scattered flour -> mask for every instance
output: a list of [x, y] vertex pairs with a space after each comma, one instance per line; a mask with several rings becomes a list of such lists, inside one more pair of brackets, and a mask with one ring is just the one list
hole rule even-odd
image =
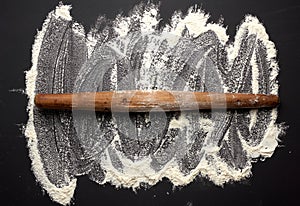
[[[166, 176], [174, 185], [186, 185], [191, 182], [199, 175], [207, 177], [217, 185], [222, 185], [229, 181], [238, 181], [251, 175], [251, 159], [271, 157], [278, 144], [278, 137], [283, 129], [276, 123], [277, 115], [277, 108], [268, 111], [251, 110], [248, 115], [241, 116], [237, 113], [224, 113], [211, 117], [207, 114], [199, 113], [195, 114], [183, 113], [178, 117], [172, 116], [154, 116], [153, 119], [136, 114], [136, 124], [141, 135], [138, 140], [130, 137], [126, 139], [119, 133], [115, 118], [124, 118], [117, 116], [108, 121], [102, 115], [99, 119], [101, 123], [108, 126], [102, 130], [110, 134], [106, 139], [111, 139], [101, 153], [92, 153], [91, 156], [97, 157], [102, 169], [93, 180], [100, 184], [108, 182], [118, 187], [139, 188], [142, 182], [153, 186]], [[276, 58], [276, 51], [274, 43], [270, 41], [265, 29], [255, 16], [248, 15], [238, 28], [234, 43], [230, 43], [225, 27], [219, 24], [208, 22], [210, 16], [196, 6], [189, 9], [185, 15], [181, 12], [175, 12], [171, 19], [170, 24], [163, 27], [161, 35], [156, 34], [160, 20], [158, 6], [153, 4], [139, 4], [128, 17], [118, 15], [112, 24], [112, 34], [117, 40], [111, 40], [109, 35], [93, 30], [86, 35], [86, 42], [88, 61], [82, 68], [94, 69], [90, 65], [98, 66], [97, 54], [104, 58], [106, 54], [96, 45], [108, 43], [108, 48], [121, 56], [138, 55], [139, 67], [139, 78], [135, 78], [138, 89], [150, 89], [154, 86], [170, 89], [167, 83], [175, 82], [177, 76], [184, 78], [186, 74], [190, 75], [187, 84], [190, 85], [190, 80], [195, 86], [200, 75], [187, 73], [189, 68], [184, 67], [182, 62], [192, 65], [200, 71], [202, 66], [208, 69], [201, 72], [207, 79], [200, 79], [202, 84], [208, 83], [215, 78], [210, 76], [213, 72], [221, 77], [219, 83], [223, 92], [234, 89], [230, 82], [240, 81], [239, 86], [253, 93], [260, 93], [260, 78], [264, 78], [273, 83], [264, 88], [271, 94], [278, 94], [278, 85], [276, 79], [279, 70]], [[60, 5], [54, 11], [50, 12], [43, 25], [42, 30], [38, 32], [32, 50], [32, 68], [26, 72], [26, 93], [29, 97], [28, 108], [29, 118], [25, 133], [28, 141], [29, 153], [32, 163], [32, 169], [38, 181], [54, 201], [64, 205], [69, 204], [73, 196], [76, 185], [76, 178], [72, 179], [65, 177], [67, 185], [60, 187], [49, 180], [38, 147], [39, 138], [36, 132], [34, 114], [34, 97], [36, 92], [37, 76], [40, 71], [38, 67], [39, 56], [45, 33], [49, 27], [51, 18], [61, 19], [71, 22], [70, 6]], [[242, 62], [250, 65], [250, 83], [248, 87], [243, 72], [238, 73], [237, 79], [230, 79], [230, 72], [225, 76], [220, 75], [218, 66], [212, 67], [212, 61], [207, 62], [207, 58], [215, 58], [216, 48], [223, 48], [227, 58], [226, 72], [236, 69], [234, 65], [240, 57], [245, 36], [251, 40], [251, 35], [255, 36], [255, 47], [249, 63]], [[164, 130], [164, 135], [161, 139], [147, 136], [147, 132], [142, 134], [145, 125], [150, 123], [160, 128], [163, 118], [167, 118], [168, 128]], [[126, 62], [117, 62], [112, 66], [109, 80], [111, 89], [119, 89], [120, 68], [126, 68]], [[195, 63], [188, 58], [196, 51], [202, 49], [201, 45], [210, 45], [208, 51], [198, 53], [199, 61]], [[262, 60], [268, 63], [268, 68], [261, 68], [261, 64], [257, 63], [262, 51], [268, 55]], [[84, 31], [81, 25], [74, 22], [72, 26], [74, 32], [84, 36]], [[80, 84], [75, 84], [79, 89], [84, 83], [84, 77], [90, 73], [84, 71], [77, 80]], [[98, 142], [92, 145], [93, 151], [104, 146]], [[261, 69], [270, 69], [270, 74], [262, 76]], [[91, 174], [93, 169], [89, 168], [81, 174]], [[246, 129], [240, 128], [239, 124], [244, 123], [248, 125]], [[141, 151], [131, 154], [135, 147], [139, 147]], [[152, 132], [153, 136], [157, 130], [147, 130]], [[190, 46], [196, 46], [192, 50], [188, 50]], [[156, 149], [151, 148], [151, 145], [157, 145]], [[175, 59], [169, 57], [171, 52]], [[249, 140], [247, 134], [254, 138]], [[104, 174], [102, 180], [99, 174]], [[173, 38], [168, 38], [169, 33]], [[140, 35], [132, 32], [140, 32]]]

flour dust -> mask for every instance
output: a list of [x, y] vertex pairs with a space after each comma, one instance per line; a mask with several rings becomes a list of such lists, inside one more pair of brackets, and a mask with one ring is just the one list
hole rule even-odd
[[86, 34], [82, 25], [72, 20], [70, 13], [71, 6], [60, 5], [49, 14], [36, 37], [32, 52], [32, 68], [26, 72], [26, 92], [29, 98], [28, 108], [29, 118], [25, 134], [27, 138], [33, 171], [38, 181], [54, 201], [64, 205], [69, 203], [76, 187], [76, 176], [88, 175], [90, 179], [100, 184], [110, 183], [118, 187], [138, 188], [142, 185], [154, 185], [166, 176], [174, 185], [185, 185], [191, 182], [198, 176], [206, 177], [217, 185], [222, 185], [229, 181], [238, 181], [251, 175], [252, 162], [256, 159], [271, 157], [278, 144], [278, 138], [283, 129], [277, 122], [277, 109], [207, 111], [130, 113], [125, 114], [71, 111], [51, 111], [37, 109], [34, 104], [34, 94], [39, 93], [65, 93], [91, 91], [131, 90], [170, 90], [189, 91], [278, 94], [277, 76], [279, 71], [274, 43], [270, 41], [265, 29], [256, 17], [248, 15], [239, 25], [234, 42], [230, 42], [224, 26], [209, 21], [209, 15], [196, 6], [190, 8], [186, 14], [175, 12], [168, 25], [160, 26], [159, 6], [151, 3], [146, 4], [140, 3], [133, 8], [128, 16], [119, 15], [112, 21], [100, 15], [91, 31]]

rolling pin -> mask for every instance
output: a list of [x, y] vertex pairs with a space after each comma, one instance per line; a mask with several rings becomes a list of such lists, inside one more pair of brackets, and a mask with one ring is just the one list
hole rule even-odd
[[37, 107], [42, 109], [63, 110], [91, 110], [103, 112], [134, 112], [167, 111], [205, 110], [212, 109], [241, 109], [264, 108], [276, 107], [279, 103], [279, 97], [276, 95], [239, 93], [219, 93], [201, 92], [179, 91], [151, 90], [147, 90], [143, 91], [139, 90], [129, 90], [125, 91], [114, 91], [92, 92], [74, 93], [52, 94], [36, 94], [34, 102]]

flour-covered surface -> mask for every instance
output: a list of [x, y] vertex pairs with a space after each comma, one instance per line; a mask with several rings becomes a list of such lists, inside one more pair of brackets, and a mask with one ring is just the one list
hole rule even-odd
[[196, 6], [192, 7], [185, 13], [178, 11], [174, 12], [169, 24], [159, 27], [160, 18], [158, 5], [149, 3], [136, 5], [127, 16], [119, 15], [112, 21], [100, 15], [91, 31], [86, 33], [81, 25], [71, 18], [70, 6], [60, 5], [54, 11], [50, 12], [35, 40], [32, 53], [32, 67], [26, 74], [26, 89], [29, 100], [28, 106], [29, 118], [25, 134], [28, 140], [32, 169], [38, 181], [54, 201], [64, 205], [69, 203], [76, 187], [76, 176], [88, 175], [90, 179], [100, 184], [109, 183], [118, 186], [136, 189], [142, 185], [155, 185], [165, 176], [175, 185], [185, 185], [193, 181], [196, 176], [206, 177], [217, 185], [221, 185], [229, 181], [237, 181], [251, 176], [251, 163], [260, 158], [271, 157], [278, 144], [278, 138], [283, 129], [277, 122], [277, 109], [242, 110], [221, 111], [212, 109], [212, 111], [129, 113], [102, 113], [75, 111], [56, 111], [40, 110], [34, 106], [33, 100], [36, 93], [65, 93], [89, 91], [128, 90], [168, 90], [217, 92], [278, 94], [277, 74], [279, 70], [276, 60], [276, 50], [269, 38], [264, 27], [257, 18], [249, 15], [239, 25], [234, 42], [229, 42], [225, 26], [208, 21], [209, 15]]

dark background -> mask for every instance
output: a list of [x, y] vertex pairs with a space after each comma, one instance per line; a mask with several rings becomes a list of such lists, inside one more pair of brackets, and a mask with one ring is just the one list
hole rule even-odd
[[[79, 177], [74, 197], [73, 204], [78, 205], [178, 205], [182, 206], [213, 205], [241, 205], [245, 206], [282, 205], [299, 205], [300, 164], [300, 138], [296, 127], [300, 122], [299, 80], [300, 72], [300, 51], [299, 47], [300, 25], [300, 0], [250, 0], [246, 1], [236, 0], [212, 0], [202, 1], [180, 0], [162, 0], [161, 7], [161, 17], [167, 22], [174, 10], [185, 10], [196, 3], [211, 14], [211, 20], [216, 21], [222, 16], [232, 41], [235, 34], [236, 27], [247, 13], [255, 14], [263, 22], [272, 41], [274, 41], [278, 50], [278, 59], [281, 70], [279, 78], [281, 104], [279, 108], [279, 117], [278, 122], [286, 122], [289, 128], [271, 159], [253, 164], [253, 177], [243, 182], [226, 184], [223, 188], [215, 186], [207, 180], [197, 180], [185, 187], [173, 190], [172, 184], [165, 180], [147, 190], [141, 189], [135, 193], [128, 189], [117, 189], [110, 185], [100, 186], [84, 177]], [[31, 171], [31, 164], [26, 146], [26, 142], [21, 130], [27, 120], [26, 108], [27, 102], [26, 96], [19, 91], [10, 91], [14, 89], [24, 89], [24, 71], [29, 69], [31, 65], [31, 47], [37, 30], [41, 29], [42, 23], [49, 11], [53, 10], [59, 2], [54, 0], [35, 0], [19, 1], [1, 1], [0, 12], [0, 47], [0, 89], [1, 93], [0, 104], [0, 197], [1, 205], [59, 205], [52, 202], [36, 181]], [[72, 1], [73, 8], [71, 13], [74, 19], [83, 24], [87, 32], [100, 13], [112, 19], [122, 10], [125, 14], [140, 0], [112, 0], [106, 1], [92, 0], [78, 1]]]

